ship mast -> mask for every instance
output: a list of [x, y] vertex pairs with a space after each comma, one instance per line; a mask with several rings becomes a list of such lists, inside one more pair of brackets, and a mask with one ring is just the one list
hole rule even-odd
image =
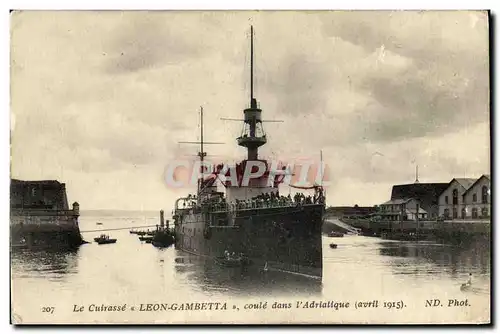
[[[199, 172], [203, 173], [203, 170], [204, 166], [203, 164], [204, 160], [205, 155], [206, 157], [206, 152], [204, 152], [203, 130], [203, 107], [200, 107], [200, 153], [199, 151], [198, 155], [200, 158], [200, 167], [201, 171]], [[201, 187], [201, 183], [203, 178], [198, 178], [197, 187], [197, 195], [199, 198]]]
[[[204, 170], [203, 172], [204, 164], [203, 166], [204, 159], [207, 155], [207, 154], [204, 150], [204, 146], [210, 144], [224, 144], [221, 142], [208, 142], [204, 141], [204, 132], [203, 115], [203, 111], [204, 113], [203, 107], [200, 107], [200, 141], [180, 141], [179, 144], [200, 144], [200, 150], [197, 155], [200, 159], [200, 170], [199, 172], [203, 174]], [[197, 196], [199, 196], [202, 189], [202, 184], [203, 176], [202, 176], [198, 178], [197, 183]]]
[[323, 174], [324, 170], [323, 163], [323, 153], [321, 149], [320, 152], [320, 169], [321, 177], [320, 186], [323, 191], [323, 195], [326, 200], [326, 189], [323, 189], [323, 180], [324, 176]]
[[262, 124], [262, 116], [261, 118], [262, 111], [258, 106], [257, 101], [254, 97], [253, 65], [254, 49], [253, 37], [254, 33], [253, 26], [251, 26], [250, 53], [250, 107], [244, 110], [244, 118], [245, 128], [242, 135], [237, 138], [238, 144], [239, 145], [247, 148], [248, 154], [248, 160], [258, 160], [258, 148], [266, 143], [267, 141]]
[[252, 101], [254, 100], [253, 91], [253, 59], [254, 53], [253, 48], [253, 26], [251, 26], [251, 31], [250, 50], [250, 93], [250, 102], [252, 106]]
[[252, 25], [249, 32], [251, 33], [250, 44], [250, 104], [249, 108], [244, 109], [244, 119], [226, 118], [221, 118], [221, 120], [234, 121], [244, 121], [244, 128], [241, 136], [237, 138], [238, 145], [247, 148], [247, 160], [258, 160], [258, 148], [266, 143], [267, 141], [266, 135], [264, 131], [263, 124], [265, 122], [284, 122], [281, 120], [263, 120], [261, 115], [262, 111], [258, 105], [257, 100], [254, 96], [254, 30]]
[[319, 171], [321, 176], [320, 181], [320, 186], [324, 185], [323, 184], [323, 157], [322, 150], [320, 150], [320, 167], [319, 165], [320, 170]]

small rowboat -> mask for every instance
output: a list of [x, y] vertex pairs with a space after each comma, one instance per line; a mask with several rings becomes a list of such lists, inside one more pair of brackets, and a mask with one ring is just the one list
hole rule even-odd
[[218, 264], [225, 267], [241, 267], [250, 263], [249, 262], [248, 260], [242, 257], [217, 257], [215, 260], [217, 264]]
[[337, 248], [337, 244], [331, 243], [330, 246], [330, 248], [335, 249]]
[[99, 244], [107, 244], [116, 243], [117, 239], [113, 239], [108, 237], [110, 236], [103, 234], [98, 237], [94, 238], [94, 241], [98, 243]]

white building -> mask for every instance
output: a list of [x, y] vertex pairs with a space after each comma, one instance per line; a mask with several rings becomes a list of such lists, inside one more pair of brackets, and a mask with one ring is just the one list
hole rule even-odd
[[481, 218], [489, 218], [491, 215], [491, 193], [490, 189], [491, 185], [490, 175], [483, 175], [478, 179], [467, 189], [463, 195], [463, 198], [465, 205], [464, 211], [465, 217], [469, 217], [474, 219]]
[[454, 178], [449, 184], [447, 188], [443, 191], [439, 197], [439, 216], [445, 219], [460, 219], [488, 217], [490, 213], [490, 176], [484, 175], [479, 178]]
[[411, 199], [400, 199], [390, 200], [380, 205], [377, 214], [388, 220], [398, 221], [403, 220], [417, 220], [417, 214], [419, 220], [427, 219], [428, 214], [425, 210], [421, 208], [417, 200], [409, 198]]

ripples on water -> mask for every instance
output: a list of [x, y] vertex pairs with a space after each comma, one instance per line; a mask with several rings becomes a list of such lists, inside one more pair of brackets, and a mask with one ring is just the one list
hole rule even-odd
[[[318, 296], [324, 298], [332, 298], [340, 295], [345, 296], [356, 292], [382, 295], [388, 291], [402, 292], [409, 295], [421, 295], [423, 291], [458, 290], [461, 283], [465, 282], [469, 273], [473, 273], [474, 293], [488, 296], [490, 289], [490, 241], [487, 237], [471, 239], [455, 245], [437, 242], [413, 242], [389, 241], [371, 237], [349, 236], [342, 238], [323, 238], [324, 267], [322, 284], [297, 276], [272, 272], [262, 273], [252, 273], [233, 268], [221, 268], [209, 261], [176, 250], [172, 247], [161, 250], [140, 241], [126, 230], [106, 232], [119, 241], [115, 244], [107, 245], [87, 244], [73, 252], [36, 251], [12, 251], [13, 298], [23, 299], [35, 298], [42, 291], [45, 298], [76, 298], [83, 301], [116, 294], [126, 298], [154, 298], [172, 293], [203, 297], [212, 296]], [[81, 231], [155, 224], [158, 219], [116, 218], [111, 217], [99, 218], [81, 217]], [[99, 232], [83, 233], [84, 239], [91, 241]], [[328, 248], [330, 242], [338, 244], [337, 250]], [[96, 227], [96, 221], [104, 223]]]

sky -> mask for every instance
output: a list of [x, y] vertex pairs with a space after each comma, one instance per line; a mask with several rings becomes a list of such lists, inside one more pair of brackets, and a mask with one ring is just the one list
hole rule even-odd
[[243, 118], [243, 109], [249, 105], [250, 24], [255, 28], [255, 92], [265, 119], [284, 121], [263, 124], [269, 140], [260, 150], [260, 157], [290, 161], [306, 158], [318, 159], [321, 150], [328, 174], [327, 205], [378, 205], [390, 198], [392, 184], [414, 183], [417, 164], [420, 182], [448, 182], [455, 177], [477, 177], [490, 171], [489, 78], [488, 16], [484, 11], [394, 11], [255, 12], [81, 11], [22, 11], [11, 14], [11, 177], [26, 180], [55, 179], [66, 183], [69, 201], [78, 201], [82, 209], [171, 210], [176, 197], [190, 193], [195, 189], [174, 189], [165, 184], [165, 167], [180, 159], [193, 159], [198, 147], [178, 142], [199, 140], [199, 108], [204, 107], [205, 140], [225, 143], [207, 146], [208, 159], [245, 159], [246, 151], [235, 143], [243, 125], [219, 118]]

